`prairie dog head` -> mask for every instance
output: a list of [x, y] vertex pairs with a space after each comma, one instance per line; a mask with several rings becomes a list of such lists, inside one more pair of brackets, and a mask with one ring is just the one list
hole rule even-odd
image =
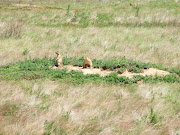
[[88, 60], [89, 59], [86, 55], [84, 58], [84, 60]]
[[92, 63], [91, 59], [88, 57], [84, 57], [84, 62], [87, 63]]

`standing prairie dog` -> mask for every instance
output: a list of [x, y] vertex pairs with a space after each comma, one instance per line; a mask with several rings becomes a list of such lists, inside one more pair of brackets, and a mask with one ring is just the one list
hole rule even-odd
[[87, 67], [92, 68], [92, 62], [90, 58], [86, 57], [84, 57], [83, 69], [84, 68], [89, 68]]
[[61, 55], [57, 52], [56, 51], [57, 56], [56, 61], [56, 65], [57, 67], [62, 66], [62, 59]]

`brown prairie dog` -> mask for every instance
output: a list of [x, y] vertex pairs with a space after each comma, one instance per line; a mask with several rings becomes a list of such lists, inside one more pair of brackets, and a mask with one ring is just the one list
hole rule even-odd
[[92, 62], [90, 58], [86, 57], [84, 57], [83, 69], [84, 68], [89, 68], [87, 67], [92, 68]]
[[56, 51], [57, 56], [56, 61], [56, 66], [59, 66], [57, 67], [62, 66], [62, 59], [61, 55], [57, 52]]

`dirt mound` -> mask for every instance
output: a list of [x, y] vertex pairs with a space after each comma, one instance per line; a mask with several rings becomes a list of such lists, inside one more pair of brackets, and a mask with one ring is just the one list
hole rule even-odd
[[169, 72], [161, 70], [154, 68], [148, 68], [150, 69], [146, 69], [142, 72], [144, 73], [133, 73], [127, 71], [127, 70], [122, 74], [118, 76], [125, 76], [131, 78], [135, 75], [139, 75], [146, 76], [147, 75], [148, 76], [152, 75], [153, 76], [157, 75], [160, 76], [164, 76], [170, 74]]
[[[78, 71], [82, 71], [84, 75], [85, 74], [99, 74], [101, 76], [105, 76], [110, 75], [108, 74], [115, 72], [113, 71], [103, 70], [99, 68], [94, 68], [90, 69], [76, 66], [69, 65], [65, 65], [61, 67], [58, 67], [54, 66], [53, 69], [67, 69], [68, 73], [69, 72], [73, 70]], [[154, 68], [148, 68], [150, 69], [146, 69], [142, 72], [144, 73], [136, 73], [128, 72], [127, 70], [123, 73], [122, 74], [118, 74], [118, 76], [125, 76], [131, 78], [135, 75], [140, 75], [144, 76], [148, 75], [148, 76], [152, 75], [153, 76], [157, 75], [160, 76], [164, 76], [170, 74], [169, 72], [161, 70]]]

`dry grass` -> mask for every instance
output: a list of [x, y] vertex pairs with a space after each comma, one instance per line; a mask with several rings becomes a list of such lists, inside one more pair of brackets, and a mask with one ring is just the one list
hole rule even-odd
[[10, 21], [6, 24], [3, 25], [2, 23], [2, 26], [0, 28], [0, 32], [1, 30], [0, 34], [0, 38], [3, 39], [12, 38], [10, 37], [15, 38], [20, 38], [22, 34], [22, 22], [18, 21], [17, 21], [12, 20]]
[[[67, 28], [45, 28], [31, 27], [29, 28], [25, 28], [25, 33], [24, 38], [16, 40], [1, 40], [0, 44], [0, 48], [2, 53], [0, 55], [1, 65], [23, 59], [31, 57], [31, 58], [48, 56], [46, 57], [55, 57], [55, 51], [59, 51], [63, 56], [74, 57], [91, 56], [91, 58], [102, 59], [116, 59], [120, 58], [124, 56], [129, 59], [137, 60], [145, 62], [149, 62], [163, 65], [169, 67], [180, 67], [180, 63], [179, 61], [180, 57], [179, 52], [180, 52], [180, 48], [178, 44], [180, 41], [179, 30], [176, 28], [150, 28], [152, 29], [144, 28], [134, 28], [128, 29], [124, 27], [96, 28], [92, 27], [83, 29], [77, 28], [76, 30]], [[28, 48], [29, 53], [25, 58], [22, 54], [25, 48]], [[11, 57], [12, 55], [13, 52], [13, 57]]]
[[[44, 124], [46, 120], [49, 122], [54, 122], [54, 126], [57, 129], [61, 129], [68, 134], [104, 134], [151, 134], [172, 134], [179, 133], [180, 126], [179, 119], [179, 107], [175, 103], [168, 100], [168, 97], [171, 96], [171, 99], [178, 102], [180, 96], [179, 89], [173, 86], [179, 86], [179, 84], [165, 85], [167, 84], [159, 84], [153, 85], [145, 84], [130, 86], [95, 86], [91, 84], [80, 86], [75, 86], [48, 80], [45, 81], [24, 81], [16, 82], [8, 81], [10, 82], [1, 81], [0, 96], [1, 97], [0, 106], [1, 110], [0, 115], [1, 120], [0, 125], [0, 132], [7, 134], [42, 134], [47, 131]], [[149, 123], [149, 116], [151, 106], [157, 114], [157, 117], [162, 117], [157, 124], [153, 124]], [[177, 91], [176, 97], [172, 98], [172, 92]], [[17, 106], [13, 111], [10, 107], [7, 106]], [[48, 130], [52, 133], [54, 131]]]

